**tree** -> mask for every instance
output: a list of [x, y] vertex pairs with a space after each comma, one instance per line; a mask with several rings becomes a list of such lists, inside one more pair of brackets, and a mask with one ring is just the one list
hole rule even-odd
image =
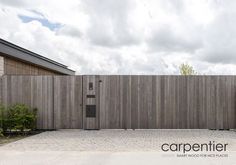
[[183, 64], [185, 63], [181, 64], [179, 68], [180, 70], [180, 74], [183, 75], [197, 75], [197, 73], [193, 68], [191, 65], [187, 64]]

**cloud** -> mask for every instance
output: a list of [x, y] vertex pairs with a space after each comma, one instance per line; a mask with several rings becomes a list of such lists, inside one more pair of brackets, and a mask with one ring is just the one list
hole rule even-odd
[[154, 32], [153, 31], [153, 36], [148, 40], [149, 46], [150, 44], [151, 51], [170, 52], [185, 52], [194, 53], [194, 51], [202, 47], [202, 44], [200, 39], [198, 38], [194, 38], [192, 34], [186, 36], [186, 31], [185, 34], [179, 34], [173, 29], [169, 26], [165, 25]]
[[65, 25], [57, 29], [56, 34], [59, 35], [64, 35], [72, 37], [81, 37], [82, 35], [82, 33], [75, 27], [69, 25]]
[[0, 0], [0, 4], [1, 3], [5, 5], [19, 7], [25, 6], [27, 3], [25, 1], [19, 0]]
[[128, 0], [119, 0], [121, 1], [113, 0], [105, 0], [97, 1], [89, 0], [84, 2], [84, 6], [86, 10], [87, 14], [89, 14], [90, 18], [90, 25], [87, 31], [88, 37], [91, 43], [101, 46], [106, 46], [110, 47], [117, 46], [127, 46], [139, 43], [139, 37], [137, 33], [133, 33], [132, 25], [129, 24], [129, 15], [135, 5], [135, 3]]
[[225, 9], [220, 12], [219, 11], [218, 15], [212, 24], [208, 25], [204, 34], [204, 48], [199, 52], [198, 53], [201, 58], [203, 61], [207, 61], [212, 63], [231, 64], [236, 64], [236, 12], [233, 10], [227, 10]]
[[185, 1], [179, 0], [167, 0], [163, 1], [160, 1], [160, 2], [162, 6], [163, 7], [168, 11], [173, 12], [177, 14], [179, 14], [183, 12], [184, 10], [185, 12]]
[[50, 0], [32, 1], [28, 0], [22, 1], [12, 1], [0, 0], [0, 37], [14, 43], [62, 63], [77, 71], [77, 74], [179, 74], [178, 67], [183, 62], [191, 64], [199, 73], [206, 74], [224, 74], [226, 70], [228, 74], [236, 74], [236, 39], [235, 14], [236, 2], [232, 1], [198, 0], [105, 0], [98, 1], [90, 0], [83, 1], [77, 0]]

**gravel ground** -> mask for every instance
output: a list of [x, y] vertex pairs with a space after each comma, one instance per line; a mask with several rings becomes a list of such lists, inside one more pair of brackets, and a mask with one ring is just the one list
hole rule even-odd
[[0, 151], [14, 150], [15, 151], [85, 151], [89, 152], [104, 151], [114, 152], [133, 151], [160, 151], [160, 146], [164, 143], [188, 143], [192, 144], [197, 142], [198, 143], [209, 143], [209, 141], [214, 141], [218, 143], [229, 143], [228, 151], [236, 151], [236, 131], [224, 131], [202, 130], [134, 130], [102, 130], [96, 131], [74, 130], [70, 130], [66, 130], [52, 131], [46, 132], [23, 139], [0, 147]]
[[11, 136], [9, 137], [0, 137], [0, 146], [2, 146], [8, 143], [9, 143], [22, 139], [28, 137], [26, 136]]

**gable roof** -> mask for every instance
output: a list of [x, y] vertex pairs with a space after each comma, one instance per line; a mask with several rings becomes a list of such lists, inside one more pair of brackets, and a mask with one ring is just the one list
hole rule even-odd
[[4, 54], [5, 56], [10, 57], [12, 57], [21, 60], [37, 65], [63, 74], [70, 75], [74, 75], [75, 73], [76, 72], [68, 68], [68, 67], [62, 64], [57, 62], [38, 54], [28, 50], [16, 45], [9, 42], [0, 38], [0, 52]]

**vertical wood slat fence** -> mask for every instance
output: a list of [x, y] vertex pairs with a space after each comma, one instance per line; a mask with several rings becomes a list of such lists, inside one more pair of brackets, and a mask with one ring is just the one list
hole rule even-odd
[[102, 81], [100, 85], [100, 128], [136, 128], [145, 129], [149, 128], [182, 129], [203, 129], [205, 128], [220, 129], [236, 128], [236, 76], [99, 76]]
[[[17, 103], [24, 103], [32, 107], [38, 107], [38, 114], [37, 127], [40, 129], [58, 129], [62, 128], [91, 129], [117, 129], [212, 129], [236, 129], [236, 76], [173, 76], [115, 75], [113, 76], [101, 75], [95, 76], [2, 76], [0, 86], [1, 92], [0, 96], [2, 103], [8, 106]], [[86, 117], [86, 105], [91, 104], [96, 104], [96, 115], [95, 119]], [[90, 91], [88, 87], [90, 81], [93, 82], [96, 90]], [[95, 95], [96, 101], [93, 102], [91, 98], [86, 99], [88, 95]]]
[[24, 103], [30, 107], [38, 109], [37, 120], [37, 129], [49, 129], [72, 128], [82, 128], [82, 89], [82, 76], [3, 76], [1, 79], [1, 87], [2, 91], [1, 93], [2, 103], [7, 106], [12, 105], [18, 103]]

